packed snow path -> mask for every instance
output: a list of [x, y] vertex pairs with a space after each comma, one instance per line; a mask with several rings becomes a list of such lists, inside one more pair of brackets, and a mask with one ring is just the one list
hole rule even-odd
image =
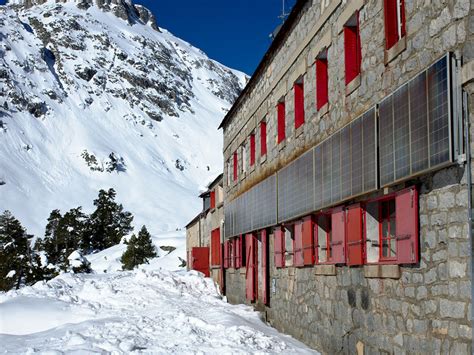
[[51, 354], [70, 353], [167, 353], [217, 353], [221, 354], [236, 353], [313, 353], [310, 349], [288, 336], [283, 335], [263, 323], [250, 307], [242, 305], [231, 305], [221, 300], [212, 281], [195, 272], [156, 270], [152, 271], [139, 270], [131, 272], [117, 272], [109, 274], [78, 275], [64, 274], [46, 283], [41, 283], [15, 291], [0, 294], [0, 353], [45, 353]]

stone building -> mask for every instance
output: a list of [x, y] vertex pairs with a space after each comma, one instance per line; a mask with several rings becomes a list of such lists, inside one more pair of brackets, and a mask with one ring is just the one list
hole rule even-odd
[[199, 195], [203, 203], [202, 211], [192, 220], [186, 226], [186, 246], [188, 270], [193, 269], [203, 272], [206, 276], [210, 276], [218, 283], [222, 285], [221, 279], [222, 275], [221, 268], [221, 250], [222, 238], [221, 227], [223, 223], [223, 175], [221, 174], [209, 184], [207, 190]]
[[471, 125], [474, 109], [474, 3], [467, 0], [298, 0], [246, 87], [221, 123], [224, 134], [224, 259], [226, 296], [230, 302], [252, 304], [265, 315], [270, 324], [325, 353], [441, 353], [464, 354], [472, 352], [471, 217]]

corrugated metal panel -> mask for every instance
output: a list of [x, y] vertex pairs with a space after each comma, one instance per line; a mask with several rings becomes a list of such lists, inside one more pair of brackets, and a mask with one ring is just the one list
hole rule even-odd
[[351, 153], [352, 167], [351, 165], [352, 174], [351, 181], [352, 191], [351, 195], [356, 195], [360, 194], [363, 190], [363, 152], [362, 129], [362, 119], [357, 119], [351, 123], [351, 149], [352, 149]]
[[341, 200], [341, 135], [339, 131], [330, 138], [331, 144], [332, 157], [331, 162], [331, 202], [336, 202]]
[[351, 196], [352, 192], [351, 184], [352, 176], [351, 151], [351, 133], [350, 124], [342, 129], [341, 134], [341, 164], [342, 168], [341, 175], [341, 198], [343, 199]]
[[322, 150], [320, 144], [313, 149], [314, 159], [314, 209], [316, 210], [322, 207], [323, 204], [322, 195]]
[[393, 143], [394, 145], [393, 130], [393, 97], [389, 96], [379, 104], [379, 147], [380, 175], [381, 185], [386, 185], [394, 180], [394, 150]]
[[377, 159], [376, 124], [375, 107], [363, 115], [362, 119], [363, 131], [363, 191], [368, 192], [377, 189]]
[[314, 207], [313, 200], [314, 191], [313, 180], [313, 150], [310, 150], [278, 172], [278, 218], [279, 222], [291, 219], [312, 211]]
[[429, 167], [428, 152], [428, 132], [427, 109], [427, 98], [426, 75], [419, 75], [409, 83], [410, 108], [411, 128], [411, 168], [413, 173], [425, 170]]
[[326, 206], [331, 204], [331, 182], [332, 184], [331, 176], [332, 164], [331, 143], [329, 139], [321, 143], [322, 167], [322, 206]]

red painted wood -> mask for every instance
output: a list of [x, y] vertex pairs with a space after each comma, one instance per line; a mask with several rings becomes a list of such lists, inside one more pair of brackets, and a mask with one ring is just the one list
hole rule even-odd
[[314, 231], [314, 224], [312, 216], [303, 218], [302, 229], [302, 237], [303, 257], [303, 261], [304, 265], [310, 265], [314, 264], [315, 260], [314, 253], [314, 239], [313, 235]]
[[260, 124], [260, 154], [261, 156], [265, 156], [267, 153], [267, 125], [265, 121], [262, 121]]
[[316, 90], [317, 106], [317, 110], [320, 110], [328, 101], [328, 64], [327, 59], [316, 59], [316, 78], [317, 86]]
[[255, 163], [256, 150], [255, 141], [255, 134], [251, 134], [250, 137], [250, 166], [253, 166]]
[[205, 276], [208, 277], [210, 276], [209, 263], [209, 247], [194, 247], [191, 252], [192, 268], [194, 270], [204, 273]]
[[216, 202], [215, 195], [215, 191], [211, 191], [210, 194], [210, 207], [211, 209], [215, 208]]
[[280, 268], [284, 267], [285, 265], [285, 258], [284, 237], [284, 233], [281, 227], [278, 227], [274, 232], [274, 259], [275, 267]]
[[285, 114], [286, 116], [285, 109], [285, 103], [280, 101], [277, 105], [277, 112], [278, 138], [278, 143], [281, 143], [286, 137], [286, 121]]
[[211, 265], [215, 266], [219, 266], [221, 263], [220, 257], [221, 255], [220, 231], [220, 228], [217, 228], [212, 231], [211, 232]]
[[236, 181], [238, 176], [238, 159], [237, 150], [233, 155], [233, 180]]
[[269, 300], [268, 294], [269, 286], [268, 272], [267, 268], [268, 260], [268, 241], [267, 232], [268, 231], [264, 230], [261, 233], [261, 242], [262, 270], [262, 299], [263, 303], [267, 305]]
[[299, 128], [300, 126], [304, 124], [305, 120], [304, 101], [304, 86], [303, 82], [299, 83], [295, 83], [294, 86], [294, 104], [295, 120], [294, 125], [295, 123], [295, 129]]
[[299, 221], [295, 223], [294, 228], [294, 232], [295, 234], [293, 247], [294, 249], [293, 260], [294, 264], [296, 267], [300, 267], [304, 266], [303, 247], [303, 236], [302, 225], [303, 225], [301, 221]]
[[397, 249], [397, 262], [400, 264], [407, 264], [416, 263], [419, 261], [418, 230], [418, 190], [413, 186], [412, 188], [404, 190], [397, 194], [396, 199], [396, 227]]
[[364, 246], [363, 229], [362, 216], [363, 212], [362, 208], [360, 204], [356, 204], [351, 206], [347, 208], [346, 213], [346, 230], [347, 252], [347, 265], [351, 266], [364, 264]]
[[256, 252], [255, 237], [251, 234], [246, 234], [246, 254], [247, 258], [246, 273], [246, 296], [247, 300], [252, 301], [256, 300], [256, 281], [257, 272], [256, 274], [257, 269], [255, 253]]
[[344, 41], [345, 63], [345, 73], [346, 85], [348, 84], [359, 75], [360, 71], [361, 55], [360, 41], [359, 30], [359, 25], [355, 26], [344, 26]]

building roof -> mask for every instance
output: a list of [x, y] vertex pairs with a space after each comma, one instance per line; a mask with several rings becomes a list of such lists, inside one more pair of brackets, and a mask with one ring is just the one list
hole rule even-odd
[[209, 194], [211, 189], [222, 181], [223, 177], [223, 173], [221, 173], [212, 181], [207, 185], [207, 190], [204, 191], [198, 196], [202, 198]]
[[203, 213], [201, 212], [199, 212], [185, 227], [186, 229], [197, 222], [201, 217]]
[[254, 73], [228, 112], [223, 119], [218, 128], [218, 129], [223, 128], [247, 94], [256, 83], [261, 75], [262, 75], [265, 68], [272, 56], [279, 48], [285, 37], [296, 21], [304, 6], [309, 0], [297, 0], [288, 17], [275, 37], [266, 53], [263, 57]]

